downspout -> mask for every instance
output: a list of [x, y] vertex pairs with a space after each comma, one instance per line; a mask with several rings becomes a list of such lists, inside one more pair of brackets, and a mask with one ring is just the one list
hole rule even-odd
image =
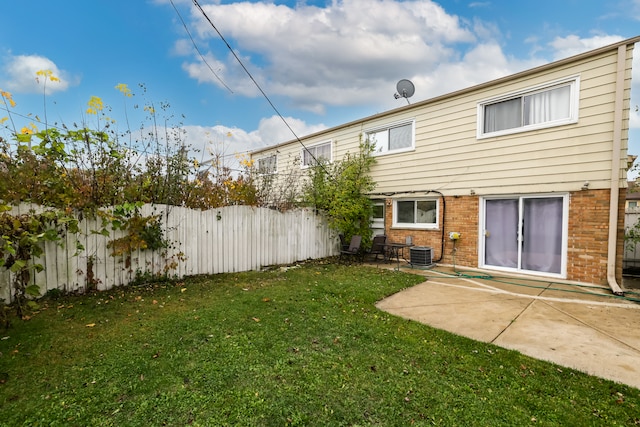
[[616, 78], [613, 129], [610, 200], [608, 247], [607, 274], [608, 283], [614, 295], [623, 295], [624, 293], [616, 280], [617, 236], [618, 229], [619, 197], [620, 167], [620, 153], [622, 141], [623, 112], [624, 96], [624, 85], [626, 61], [626, 56], [627, 45], [622, 45], [618, 47], [618, 56]]

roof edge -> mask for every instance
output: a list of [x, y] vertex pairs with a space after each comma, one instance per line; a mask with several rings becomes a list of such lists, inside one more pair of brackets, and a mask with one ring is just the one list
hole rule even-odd
[[502, 77], [465, 88], [420, 101], [416, 103], [396, 108], [368, 116], [322, 130], [317, 132], [259, 149], [250, 151], [249, 154], [258, 153], [294, 143], [298, 142], [303, 139], [317, 136], [360, 123], [364, 121], [371, 120], [400, 111], [413, 109], [445, 99], [481, 89], [510, 80], [533, 74], [568, 63], [574, 62], [612, 50], [624, 45], [632, 45], [640, 42], [640, 35], [568, 57]]

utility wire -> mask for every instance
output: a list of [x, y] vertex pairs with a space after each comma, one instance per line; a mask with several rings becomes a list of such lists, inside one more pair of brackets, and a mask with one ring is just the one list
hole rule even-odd
[[295, 139], [313, 159], [316, 164], [320, 166], [329, 177], [331, 177], [331, 175], [324, 166], [304, 144], [274, 104], [249, 71], [233, 49], [203, 9], [197, 0], [192, 0], [194, 4], [215, 31], [235, 58], [245, 72], [278, 116], [293, 135]]
[[184, 20], [175, 5], [173, 0], [169, 0], [173, 8], [180, 20], [195, 49], [199, 55], [201, 59], [209, 69], [211, 72], [218, 80], [230, 93], [234, 93], [233, 91], [222, 79], [213, 69], [199, 49], [187, 26]]

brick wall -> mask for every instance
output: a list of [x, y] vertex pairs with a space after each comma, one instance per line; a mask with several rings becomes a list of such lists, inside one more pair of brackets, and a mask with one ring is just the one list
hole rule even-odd
[[385, 222], [385, 229], [389, 241], [396, 242], [405, 242], [406, 236], [411, 236], [414, 245], [432, 247], [434, 260], [451, 265], [454, 261], [453, 257], [454, 243], [449, 237], [449, 232], [455, 231], [461, 233], [461, 239], [455, 242], [455, 260], [456, 264], [473, 267], [477, 267], [478, 251], [478, 196], [460, 196], [458, 197], [445, 197], [444, 204], [440, 198], [440, 211], [439, 224], [442, 225], [444, 216], [444, 230], [440, 228], [436, 230], [420, 230], [404, 228], [391, 228], [393, 218], [392, 207], [392, 199], [386, 199]]
[[[586, 190], [570, 194], [567, 273], [569, 279], [584, 282], [602, 284], [607, 284], [608, 227], [609, 215], [609, 190]], [[624, 208], [626, 191], [621, 188], [620, 193], [618, 215], [618, 238], [616, 266], [616, 279], [620, 285], [622, 279], [622, 262], [624, 247]]]
[[[569, 199], [568, 251], [567, 258], [567, 279], [588, 283], [607, 284], [608, 221], [609, 215], [609, 190], [585, 190], [571, 193]], [[479, 198], [475, 196], [461, 196], [457, 197], [446, 197], [443, 204], [441, 198], [439, 222], [442, 226], [444, 214], [444, 229], [432, 230], [420, 230], [401, 228], [392, 228], [392, 199], [386, 199], [385, 228], [389, 241], [404, 242], [407, 236], [411, 236], [415, 245], [432, 247], [434, 260], [446, 264], [455, 264], [462, 267], [478, 267]], [[624, 215], [625, 191], [621, 189], [619, 208], [617, 257], [616, 266], [616, 276], [620, 285], [622, 278], [622, 263], [624, 244]], [[461, 232], [461, 238], [454, 243], [448, 236], [451, 231]], [[453, 256], [455, 246], [455, 261]]]

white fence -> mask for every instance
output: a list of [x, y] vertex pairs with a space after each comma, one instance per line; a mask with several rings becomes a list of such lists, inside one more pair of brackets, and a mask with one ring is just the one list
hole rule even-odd
[[[34, 261], [43, 265], [45, 269], [33, 277], [34, 283], [39, 286], [41, 295], [54, 288], [65, 292], [85, 290], [88, 286], [103, 290], [127, 284], [141, 274], [161, 274], [166, 273], [170, 276], [182, 277], [192, 275], [257, 270], [264, 266], [288, 264], [303, 260], [327, 257], [338, 253], [337, 237], [331, 232], [322, 216], [307, 208], [283, 213], [271, 209], [242, 206], [232, 206], [204, 211], [161, 205], [146, 205], [141, 208], [141, 215], [158, 215], [166, 240], [171, 244], [164, 255], [158, 251], [143, 250], [134, 252], [131, 257], [113, 256], [107, 245], [109, 241], [126, 235], [123, 231], [112, 232], [109, 237], [94, 232], [102, 228], [99, 221], [83, 219], [80, 223], [81, 234], [67, 236], [66, 244], [62, 247], [54, 243], [46, 243], [44, 255]], [[0, 298], [9, 301], [13, 299], [12, 276], [6, 269], [0, 269]], [[86, 248], [76, 255], [76, 239]], [[29, 207], [14, 208], [13, 213], [25, 212]]]

